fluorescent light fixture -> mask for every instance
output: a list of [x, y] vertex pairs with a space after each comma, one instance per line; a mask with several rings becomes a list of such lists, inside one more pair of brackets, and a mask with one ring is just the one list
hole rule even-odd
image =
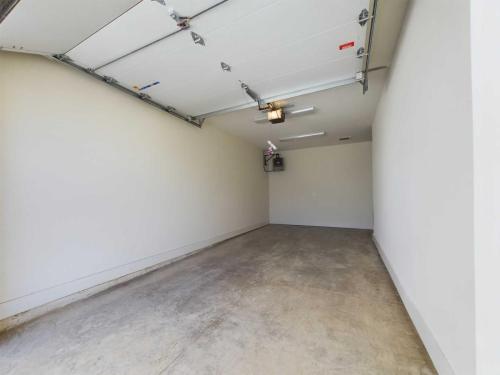
[[282, 138], [281, 137], [280, 142], [284, 142], [291, 141], [299, 140], [307, 138], [326, 135], [326, 132], [324, 131], [321, 132], [311, 133], [294, 136]]
[[[287, 116], [291, 116], [307, 114], [315, 111], [315, 107], [313, 106], [307, 106], [309, 107], [304, 107], [291, 110], [292, 109], [285, 108], [285, 113]], [[259, 123], [261, 123], [269, 121], [268, 117], [268, 113], [264, 114], [262, 114], [254, 118], [254, 122]]]
[[289, 114], [292, 115], [304, 114], [306, 113], [313, 112], [315, 109], [314, 105], [309, 107], [301, 108], [290, 111]]
[[267, 142], [270, 147], [274, 150], [275, 150], [276, 152], [277, 148], [269, 139]]

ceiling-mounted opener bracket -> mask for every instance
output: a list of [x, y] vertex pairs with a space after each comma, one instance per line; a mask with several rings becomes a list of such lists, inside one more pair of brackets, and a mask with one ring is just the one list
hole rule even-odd
[[269, 104], [264, 102], [257, 93], [254, 92], [246, 83], [242, 82], [241, 81], [241, 86], [248, 96], [254, 100], [256, 103], [257, 101], [259, 111], [269, 110], [270, 109]]
[[270, 123], [273, 124], [283, 123], [285, 120], [285, 112], [282, 106], [277, 102], [266, 102], [261, 99], [259, 95], [249, 88], [248, 84], [241, 82], [241, 86], [245, 91], [247, 95], [257, 102], [259, 111], [265, 111], [267, 114], [267, 118]]

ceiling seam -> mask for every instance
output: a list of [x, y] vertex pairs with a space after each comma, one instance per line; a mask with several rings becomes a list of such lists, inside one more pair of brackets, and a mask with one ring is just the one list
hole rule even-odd
[[142, 0], [141, 0], [136, 3], [114, 18], [108, 22], [106, 23], [91, 34], [79, 42], [74, 46], [67, 51], [63, 53], [64, 56], [89, 39], [96, 34], [118, 19], [144, 1]]

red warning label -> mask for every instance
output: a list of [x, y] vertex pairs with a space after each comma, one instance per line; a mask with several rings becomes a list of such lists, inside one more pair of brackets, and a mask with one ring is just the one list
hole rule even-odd
[[354, 47], [355, 43], [354, 41], [351, 41], [340, 45], [339, 48], [339, 50], [343, 50], [349, 48]]

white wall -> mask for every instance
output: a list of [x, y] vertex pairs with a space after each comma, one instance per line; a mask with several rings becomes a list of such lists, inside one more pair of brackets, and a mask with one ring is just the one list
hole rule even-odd
[[409, 312], [440, 374], [457, 374], [470, 375], [475, 373], [474, 249], [473, 230], [473, 163], [470, 46], [470, 0], [418, 0], [411, 3], [387, 85], [380, 102], [373, 128], [374, 218], [374, 235]]
[[285, 171], [269, 173], [270, 223], [372, 229], [372, 195], [371, 160], [371, 142], [364, 142], [341, 145], [309, 148], [282, 152], [286, 166]]
[[498, 46], [498, 37], [500, 33], [500, 2], [487, 0], [475, 0], [471, 2], [472, 8], [471, 22], [472, 32], [472, 66], [474, 133], [474, 180], [475, 240], [476, 292], [476, 307], [477, 373], [483, 375], [500, 375], [500, 275], [499, 271], [500, 261], [500, 117], [498, 109], [500, 102], [500, 77], [495, 73], [500, 65], [500, 50]]
[[262, 169], [261, 150], [209, 126], [200, 130], [78, 72], [40, 57], [3, 53], [0, 57], [0, 317], [5, 317], [182, 254], [268, 222], [268, 193], [267, 178]]

